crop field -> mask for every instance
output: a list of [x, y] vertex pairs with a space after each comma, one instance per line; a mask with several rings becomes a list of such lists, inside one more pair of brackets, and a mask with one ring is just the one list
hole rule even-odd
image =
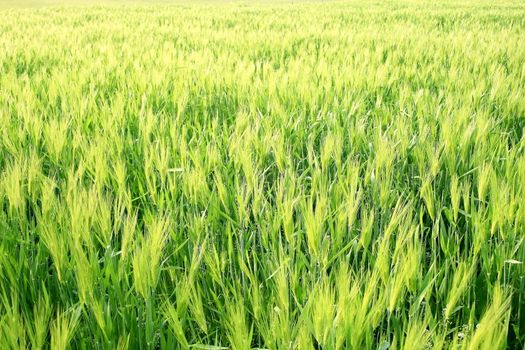
[[72, 0], [68, 3], [0, 0], [0, 159], [0, 349], [381, 349], [524, 349], [525, 338], [525, 2], [445, 1], [174, 2], [170, 3]]

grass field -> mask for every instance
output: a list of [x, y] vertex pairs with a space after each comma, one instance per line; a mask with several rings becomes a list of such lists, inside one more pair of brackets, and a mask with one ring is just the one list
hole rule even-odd
[[3, 0], [0, 10], [0, 349], [380, 349], [523, 349], [525, 342], [525, 7], [524, 1], [486, 2], [361, 1], [290, 2], [106, 3]]

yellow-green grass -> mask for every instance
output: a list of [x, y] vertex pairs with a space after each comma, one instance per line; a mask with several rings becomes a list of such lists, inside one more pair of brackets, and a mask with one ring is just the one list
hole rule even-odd
[[11, 6], [4, 2], [0, 17], [0, 348], [49, 349], [251, 349], [521, 349], [525, 343], [525, 5], [522, 1], [490, 2], [245, 2], [208, 3], [69, 3], [58, 6]]

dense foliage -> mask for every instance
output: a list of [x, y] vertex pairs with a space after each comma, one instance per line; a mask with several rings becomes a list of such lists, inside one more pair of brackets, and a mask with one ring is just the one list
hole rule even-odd
[[152, 349], [156, 348], [237, 349], [481, 349], [522, 348], [525, 340], [525, 3], [519, 2], [374, 2], [248, 3], [74, 6], [0, 10], [0, 348]]

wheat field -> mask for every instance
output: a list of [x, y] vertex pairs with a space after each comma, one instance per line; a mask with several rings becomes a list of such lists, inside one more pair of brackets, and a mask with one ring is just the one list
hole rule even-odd
[[523, 349], [525, 342], [525, 5], [524, 1], [358, 1], [110, 2], [31, 0], [25, 3], [3, 0], [0, 10], [0, 349], [407, 349]]

